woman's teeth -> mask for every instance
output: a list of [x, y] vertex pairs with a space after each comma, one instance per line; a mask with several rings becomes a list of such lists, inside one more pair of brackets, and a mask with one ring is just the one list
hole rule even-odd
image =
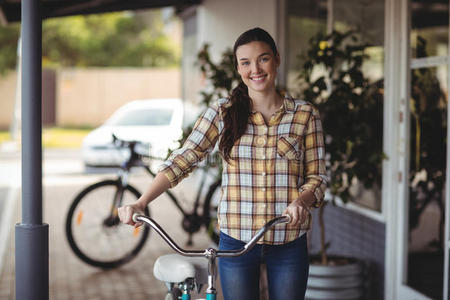
[[250, 78], [254, 81], [260, 81], [264, 80], [265, 76], [259, 76], [257, 77], [252, 77]]

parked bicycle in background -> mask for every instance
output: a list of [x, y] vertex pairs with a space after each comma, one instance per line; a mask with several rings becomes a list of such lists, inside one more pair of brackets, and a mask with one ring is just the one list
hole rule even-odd
[[[119, 219], [117, 211], [118, 207], [133, 203], [141, 196], [141, 192], [129, 183], [129, 177], [133, 168], [143, 168], [152, 177], [156, 176], [150, 167], [153, 162], [160, 159], [147, 154], [141, 153], [142, 144], [136, 141], [125, 141], [113, 136], [113, 143], [119, 151], [125, 148], [129, 153], [128, 157], [119, 168], [116, 178], [102, 180], [86, 187], [75, 197], [69, 208], [66, 219], [66, 234], [69, 244], [75, 255], [87, 264], [105, 269], [118, 267], [132, 260], [142, 249], [149, 235], [149, 227], [145, 226], [135, 228], [122, 224]], [[180, 205], [180, 201], [171, 191], [165, 191], [183, 216], [182, 227], [188, 234], [188, 245], [192, 245], [192, 235], [205, 227], [212, 241], [218, 244], [219, 234], [217, 227], [217, 207], [220, 195], [220, 179], [216, 175], [211, 183], [209, 168], [203, 168], [200, 182], [193, 205], [192, 211], [188, 211]], [[146, 216], [150, 216], [150, 212], [147, 206], [144, 212]], [[206, 196], [202, 196], [206, 190]]]

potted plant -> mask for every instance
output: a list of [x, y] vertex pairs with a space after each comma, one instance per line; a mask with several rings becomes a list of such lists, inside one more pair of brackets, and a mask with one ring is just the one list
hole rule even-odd
[[[299, 74], [300, 98], [313, 103], [321, 113], [325, 141], [327, 165], [330, 179], [329, 188], [332, 203], [338, 196], [344, 203], [352, 198], [351, 190], [356, 185], [360, 185], [364, 188], [377, 190], [381, 185], [381, 163], [384, 157], [382, 150], [383, 118], [383, 101], [382, 81], [370, 82], [363, 74], [362, 67], [365, 57], [364, 50], [368, 45], [361, 42], [355, 30], [341, 33], [335, 31], [328, 35], [318, 34], [310, 40], [309, 49], [301, 58], [303, 63]], [[326, 252], [329, 245], [326, 241], [323, 214], [327, 201], [318, 211], [318, 220], [320, 231], [320, 254], [311, 256], [310, 276], [308, 282], [307, 298], [316, 299], [328, 299], [333, 298], [354, 299], [361, 298], [363, 291], [363, 275], [362, 264], [353, 258], [330, 256]]]

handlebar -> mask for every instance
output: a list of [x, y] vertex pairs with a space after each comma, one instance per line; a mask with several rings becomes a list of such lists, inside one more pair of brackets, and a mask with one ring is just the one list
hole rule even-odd
[[188, 251], [178, 246], [166, 232], [152, 219], [144, 215], [136, 213], [132, 215], [133, 222], [141, 222], [145, 223], [154, 229], [169, 245], [173, 249], [180, 254], [185, 256], [196, 257], [208, 257], [212, 256], [217, 257], [233, 257], [242, 255], [246, 253], [252, 249], [258, 241], [265, 233], [276, 225], [282, 223], [288, 223], [292, 220], [289, 215], [285, 215], [277, 217], [273, 219], [268, 222], [252, 237], [250, 241], [245, 244], [243, 248], [236, 250], [218, 250], [210, 248], [205, 250], [192, 250]]
[[[130, 152], [130, 156], [127, 161], [124, 162], [126, 166], [140, 166], [142, 162], [142, 158], [147, 158], [153, 160], [163, 160], [163, 158], [154, 156], [149, 153], [143, 153], [142, 151], [138, 151], [138, 147], [142, 145], [142, 146], [147, 147], [146, 144], [140, 141], [132, 140], [124, 140], [118, 137], [112, 132], [112, 144], [118, 149], [123, 148], [127, 148]], [[149, 144], [148, 147], [152, 147]]]
[[[205, 257], [208, 261], [208, 288], [206, 289], [206, 293], [215, 295], [216, 293], [215, 283], [216, 279], [216, 265], [215, 261], [217, 257], [234, 257], [242, 255], [246, 253], [252, 249], [260, 238], [271, 228], [280, 223], [288, 223], [292, 220], [289, 215], [285, 215], [274, 218], [265, 224], [252, 238], [249, 242], [245, 244], [243, 248], [236, 250], [217, 250], [213, 248], [209, 248], [204, 250], [194, 250], [190, 251], [183, 249], [177, 245], [165, 231], [153, 220], [147, 216], [135, 213], [132, 217], [134, 222], [141, 222], [145, 223], [151, 227], [168, 243], [170, 247], [183, 256], [196, 257]], [[215, 297], [210, 299], [216, 299]]]

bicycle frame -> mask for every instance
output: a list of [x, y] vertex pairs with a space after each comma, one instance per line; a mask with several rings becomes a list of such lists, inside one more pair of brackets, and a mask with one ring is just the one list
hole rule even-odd
[[[114, 136], [115, 143], [119, 143], [118, 147], [122, 146], [126, 146], [130, 151], [130, 155], [129, 159], [123, 162], [120, 167], [119, 177], [121, 182], [122, 186], [126, 186], [128, 183], [128, 175], [132, 167], [141, 167], [145, 169], [150, 176], [154, 178], [157, 175], [147, 165], [143, 164], [141, 158], [143, 157], [148, 158], [152, 160], [156, 160], [160, 158], [153, 157], [149, 155], [143, 154], [138, 154], [135, 148], [136, 142], [128, 142], [121, 140]], [[183, 215], [187, 215], [183, 209], [178, 202], [176, 198], [171, 192], [167, 190], [165, 192], [173, 202]]]
[[[191, 212], [187, 212], [180, 204], [180, 202], [174, 194], [167, 189], [165, 192], [179, 211], [183, 216], [182, 228], [189, 234], [187, 245], [192, 245], [192, 239], [191, 235], [199, 230], [202, 226], [202, 217], [197, 212], [199, 206], [202, 193], [207, 177], [207, 170], [203, 170], [201, 179], [194, 203], [194, 206]], [[143, 163], [142, 158], [147, 158], [152, 161], [157, 160], [164, 160], [147, 154], [136, 153], [136, 145], [140, 142], [128, 141], [122, 140], [113, 135], [113, 144], [118, 147], [125, 147], [129, 149], [130, 153], [130, 157], [121, 164], [118, 176], [120, 183], [124, 188], [128, 183], [129, 173], [132, 167], [143, 167], [149, 175], [154, 178], [157, 175], [152, 171], [148, 165]], [[117, 208], [120, 203], [120, 194], [119, 197], [113, 204]]]
[[[134, 214], [132, 218], [134, 222], [143, 222], [152, 228], [164, 239], [171, 248], [181, 255], [191, 257], [205, 257], [208, 261], [208, 286], [206, 290], [206, 300], [216, 300], [216, 296], [217, 292], [215, 287], [216, 283], [216, 258], [221, 257], [236, 257], [244, 254], [251, 250], [262, 236], [269, 230], [279, 223], [289, 223], [291, 220], [290, 216], [286, 215], [280, 216], [273, 219], [268, 222], [252, 237], [250, 241], [245, 244], [243, 248], [236, 250], [219, 250], [212, 248], [208, 248], [204, 250], [193, 250], [189, 251], [179, 247], [165, 231], [152, 219], [144, 215], [138, 214]], [[182, 300], [190, 300], [190, 295], [183, 293]]]

